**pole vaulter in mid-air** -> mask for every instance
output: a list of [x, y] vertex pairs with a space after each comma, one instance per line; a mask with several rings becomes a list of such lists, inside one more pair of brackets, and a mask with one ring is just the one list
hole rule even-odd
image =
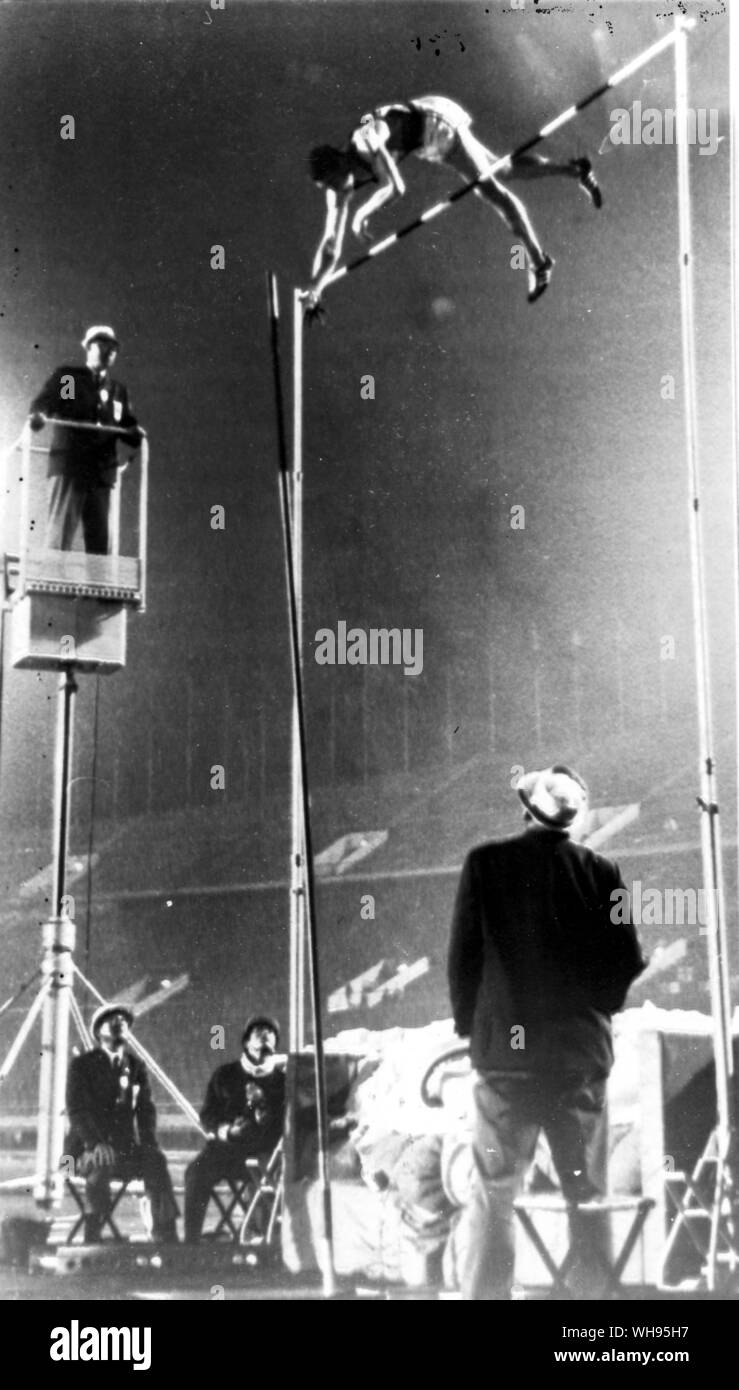
[[[299, 296], [309, 323], [324, 313], [321, 301], [326, 288], [372, 260], [474, 192], [488, 198], [507, 220], [512, 206], [525, 219], [525, 209], [496, 178], [538, 178], [555, 174], [576, 178], [597, 208], [602, 204], [600, 192], [588, 160], [572, 160], [565, 164], [530, 157], [530, 151], [649, 63], [674, 42], [679, 29], [691, 30], [698, 21], [678, 16], [678, 29], [656, 41], [506, 155], [497, 158], [471, 134], [471, 118], [461, 107], [443, 97], [425, 97], [404, 105], [377, 108], [363, 119], [343, 151], [326, 146], [316, 148], [311, 155], [312, 178], [327, 191], [326, 227], [313, 262], [311, 283]], [[399, 230], [372, 244], [366, 252], [343, 266], [339, 265], [351, 199], [362, 185], [377, 183], [379, 189], [356, 210], [352, 229], [366, 238], [368, 216], [405, 189], [397, 165], [410, 152], [430, 162], [448, 163], [465, 177], [463, 185]], [[535, 301], [548, 286], [554, 262], [541, 251], [526, 218], [532, 240], [530, 252], [530, 299]], [[400, 113], [401, 122], [387, 120], [392, 113]], [[415, 128], [406, 118], [418, 112]], [[522, 222], [514, 227], [523, 240]]]
[[554, 262], [543, 250], [523, 204], [503, 185], [510, 181], [560, 176], [576, 180], [597, 209], [602, 202], [600, 190], [588, 158], [577, 158], [561, 163], [539, 155], [515, 154], [501, 162], [472, 132], [472, 118], [459, 104], [443, 96], [427, 96], [402, 104], [382, 106], [365, 115], [342, 150], [326, 144], [313, 149], [309, 158], [312, 179], [326, 191], [326, 219], [323, 235], [315, 256], [306, 301], [307, 311], [313, 315], [320, 311], [321, 295], [333, 276], [340, 261], [352, 199], [369, 184], [379, 185], [355, 207], [351, 225], [354, 236], [371, 243], [368, 221], [373, 214], [406, 191], [398, 164], [411, 154], [427, 162], [450, 165], [467, 183], [474, 182], [476, 193], [490, 202], [525, 248], [529, 274], [529, 303], [537, 300], [549, 285]]

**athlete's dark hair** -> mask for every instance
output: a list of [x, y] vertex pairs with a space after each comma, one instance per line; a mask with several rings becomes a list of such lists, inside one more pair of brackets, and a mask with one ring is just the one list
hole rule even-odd
[[322, 145], [312, 149], [309, 156], [309, 165], [311, 177], [315, 182], [328, 185], [341, 184], [351, 170], [352, 162], [349, 156], [345, 152], [328, 145]]

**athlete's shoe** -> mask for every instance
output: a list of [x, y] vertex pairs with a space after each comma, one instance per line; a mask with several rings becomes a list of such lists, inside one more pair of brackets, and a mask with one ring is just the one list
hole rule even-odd
[[591, 161], [586, 157], [575, 161], [578, 172], [578, 179], [580, 186], [591, 200], [595, 208], [599, 209], [602, 205], [602, 194], [598, 183], [592, 170]]
[[545, 256], [539, 268], [529, 267], [529, 285], [528, 302], [533, 303], [542, 295], [549, 285], [555, 262], [550, 256]]

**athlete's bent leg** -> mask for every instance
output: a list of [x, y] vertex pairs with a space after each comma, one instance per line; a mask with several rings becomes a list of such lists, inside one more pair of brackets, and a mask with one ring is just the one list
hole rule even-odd
[[476, 191], [478, 195], [490, 202], [509, 228], [523, 243], [529, 259], [535, 268], [543, 264], [545, 255], [522, 203], [498, 182], [495, 175], [485, 175], [495, 162], [496, 156], [474, 137], [468, 129], [459, 130], [457, 142], [447, 157], [447, 161], [467, 181], [483, 179]]
[[514, 158], [499, 170], [496, 176], [506, 182], [516, 179], [531, 180], [554, 176], [560, 176], [576, 180], [597, 209], [602, 206], [602, 195], [588, 158], [579, 158], [562, 163], [537, 155], [526, 154]]
[[462, 129], [454, 146], [445, 159], [467, 182], [482, 178], [476, 193], [490, 202], [512, 232], [523, 243], [529, 262], [529, 302], [535, 302], [548, 286], [555, 261], [544, 253], [523, 204], [497, 181], [495, 176], [486, 172], [495, 164], [496, 156], [478, 141], [467, 129]]

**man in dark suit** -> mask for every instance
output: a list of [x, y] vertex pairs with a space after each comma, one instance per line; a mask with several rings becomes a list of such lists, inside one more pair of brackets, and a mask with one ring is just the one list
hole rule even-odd
[[146, 1065], [125, 1045], [134, 1014], [128, 1007], [114, 1002], [97, 1009], [90, 1027], [97, 1046], [70, 1061], [67, 1089], [67, 1110], [70, 1126], [67, 1145], [77, 1173], [86, 1179], [86, 1200], [85, 1241], [94, 1244], [100, 1237], [103, 1219], [110, 1203], [109, 1180], [142, 1178], [151, 1204], [154, 1240], [177, 1241], [176, 1219], [178, 1212], [165, 1157], [157, 1145], [156, 1116]]
[[[526, 828], [518, 836], [472, 849], [465, 862], [457, 893], [448, 960], [450, 995], [457, 1034], [470, 1038], [471, 1060], [476, 1071], [473, 1151], [476, 1171], [472, 1198], [462, 1217], [459, 1240], [462, 1294], [472, 1300], [510, 1298], [513, 1270], [513, 1202], [520, 1192], [543, 1127], [566, 1200], [585, 1201], [598, 1191], [596, 1156], [604, 1141], [606, 1082], [613, 1063], [611, 1014], [623, 1006], [630, 983], [645, 966], [630, 915], [623, 912], [626, 890], [616, 865], [570, 838], [570, 831], [587, 807], [587, 788], [579, 775], [561, 764], [520, 778], [516, 788], [525, 808]], [[575, 1239], [579, 1225], [573, 1220], [570, 1228]]]
[[47, 472], [52, 481], [45, 545], [49, 549], [70, 550], [80, 522], [87, 553], [109, 554], [109, 508], [112, 488], [116, 485], [116, 447], [118, 439], [136, 449], [145, 432], [138, 426], [125, 386], [110, 376], [119, 344], [113, 329], [102, 324], [90, 328], [81, 342], [86, 352], [86, 366], [62, 366], [55, 371], [30, 406], [30, 423], [33, 430], [43, 429], [46, 417], [109, 427], [114, 433], [56, 425], [53, 430]]
[[285, 1058], [276, 1054], [279, 1038], [279, 1027], [275, 1019], [257, 1014], [249, 1019], [243, 1031], [241, 1058], [218, 1068], [210, 1079], [200, 1117], [211, 1136], [205, 1148], [188, 1167], [185, 1174], [185, 1240], [196, 1241], [200, 1238], [211, 1189], [224, 1178], [240, 1179], [244, 1177], [246, 1157], [269, 1157], [282, 1136], [285, 1104]]

